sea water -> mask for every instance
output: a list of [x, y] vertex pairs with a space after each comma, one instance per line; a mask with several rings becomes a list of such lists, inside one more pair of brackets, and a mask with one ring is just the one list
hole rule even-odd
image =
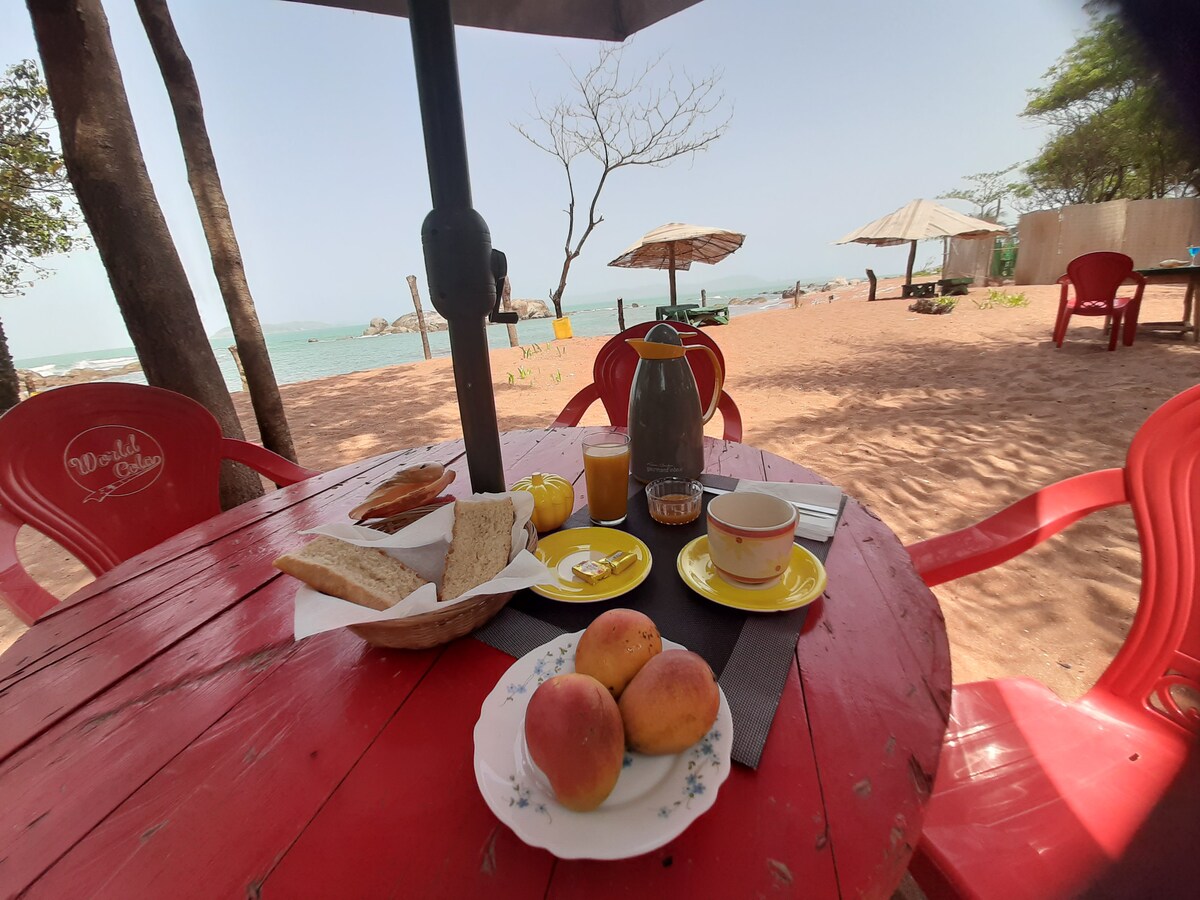
[[[423, 360], [421, 337], [418, 333], [364, 336], [365, 325], [332, 326], [320, 330], [267, 334], [266, 342], [278, 383], [287, 384]], [[48, 376], [65, 374], [73, 369], [118, 370], [138, 360], [133, 347], [102, 350], [15, 360], [17, 367]], [[588, 337], [617, 334], [618, 329], [616, 306], [611, 303], [565, 309], [576, 337]], [[241, 391], [241, 382], [230, 349], [234, 343], [232, 337], [209, 340], [230, 391]], [[522, 320], [517, 326], [520, 345], [544, 344], [554, 339], [552, 318]], [[638, 305], [626, 304], [624, 314], [626, 327], [655, 319], [655, 307], [669, 302], [666, 298], [636, 301]], [[433, 357], [449, 356], [448, 331], [427, 333]], [[487, 328], [489, 345], [493, 348], [510, 347], [507, 327], [494, 323]], [[729, 313], [735, 316], [781, 304], [777, 289], [763, 304], [729, 306]], [[146, 383], [141, 371], [115, 376], [109, 380]], [[725, 302], [720, 297], [710, 297], [709, 302], [716, 306]]]

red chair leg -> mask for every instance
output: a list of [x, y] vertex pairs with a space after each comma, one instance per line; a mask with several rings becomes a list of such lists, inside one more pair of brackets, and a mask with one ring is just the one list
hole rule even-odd
[[1114, 312], [1111, 318], [1111, 325], [1108, 351], [1115, 351], [1122, 330], [1121, 325], [1123, 315], [1123, 311], [1119, 310]]
[[1056, 326], [1056, 332], [1054, 336], [1054, 341], [1057, 347], [1061, 348], [1063, 343], [1071, 314], [1070, 309], [1064, 309], [1060, 313], [1058, 322]]

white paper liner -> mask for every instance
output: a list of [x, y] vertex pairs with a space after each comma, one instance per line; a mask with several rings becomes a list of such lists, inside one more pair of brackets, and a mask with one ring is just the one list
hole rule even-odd
[[[753, 492], [769, 494], [791, 503], [804, 503], [838, 510], [842, 500], [842, 490], [832, 485], [785, 483], [739, 480], [735, 488], [735, 492]], [[832, 537], [837, 521], [836, 517], [818, 519], [801, 514], [798, 518], [795, 530], [796, 536], [818, 541], [825, 541]]]
[[454, 600], [439, 602], [437, 597], [453, 527], [455, 504], [449, 503], [391, 535], [368, 527], [341, 523], [329, 523], [301, 533], [331, 536], [357, 545], [382, 549], [434, 583], [424, 585], [386, 611], [379, 611], [321, 593], [301, 583], [295, 595], [294, 632], [296, 640], [326, 631], [351, 625], [402, 619], [449, 607], [477, 595], [504, 593], [539, 584], [556, 583], [556, 575], [527, 550], [526, 524], [533, 514], [533, 498], [529, 492], [518, 492], [473, 495], [458, 502], [482, 501], [510, 497], [513, 501], [515, 515], [509, 565], [494, 578], [469, 590]]

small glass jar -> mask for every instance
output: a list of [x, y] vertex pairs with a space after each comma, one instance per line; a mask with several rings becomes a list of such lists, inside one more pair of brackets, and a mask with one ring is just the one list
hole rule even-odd
[[671, 525], [686, 524], [695, 521], [701, 514], [703, 485], [697, 480], [673, 477], [657, 479], [646, 486], [649, 515], [658, 523]]

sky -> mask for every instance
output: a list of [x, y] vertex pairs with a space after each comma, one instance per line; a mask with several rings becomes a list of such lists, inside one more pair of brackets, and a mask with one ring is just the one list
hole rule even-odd
[[[1033, 158], [1046, 134], [1019, 116], [1031, 88], [1088, 25], [1079, 0], [1012, 0], [1002, 5], [945, 0], [899, 3], [859, 0], [825, 3], [794, 0], [706, 0], [634, 36], [625, 59], [643, 63], [665, 53], [665, 64], [700, 77], [717, 67], [734, 117], [726, 134], [705, 152], [663, 168], [632, 168], [615, 173], [600, 200], [601, 223], [572, 266], [564, 303], [636, 292], [666, 273], [610, 268], [606, 264], [645, 232], [671, 221], [724, 227], [747, 234], [743, 248], [716, 267], [697, 265], [679, 276], [680, 294], [696, 293], [709, 282], [779, 283], [903, 271], [908, 249], [833, 245], [838, 237], [921, 196], [929, 198], [962, 185], [961, 177]], [[274, 0], [171, 0], [171, 12], [200, 84], [209, 132], [260, 318], [265, 323], [309, 320], [348, 325], [412, 311], [405, 275], [414, 274], [427, 297], [419, 230], [430, 203], [407, 19]], [[561, 164], [524, 141], [512, 124], [531, 121], [535, 98], [549, 102], [569, 91], [568, 66], [587, 68], [601, 46], [595, 42], [459, 28], [457, 38], [474, 203], [508, 258], [514, 297], [547, 298], [562, 265], [567, 193]], [[228, 324], [186, 176], [170, 104], [132, 0], [107, 0], [105, 7], [146, 164], [209, 334]], [[16, 359], [130, 345], [103, 267], [94, 249], [49, 259], [54, 274], [18, 298], [0, 302], [0, 316]], [[38, 56], [25, 4], [0, 3], [0, 67]], [[918, 251], [918, 265], [941, 254], [928, 243]]]

